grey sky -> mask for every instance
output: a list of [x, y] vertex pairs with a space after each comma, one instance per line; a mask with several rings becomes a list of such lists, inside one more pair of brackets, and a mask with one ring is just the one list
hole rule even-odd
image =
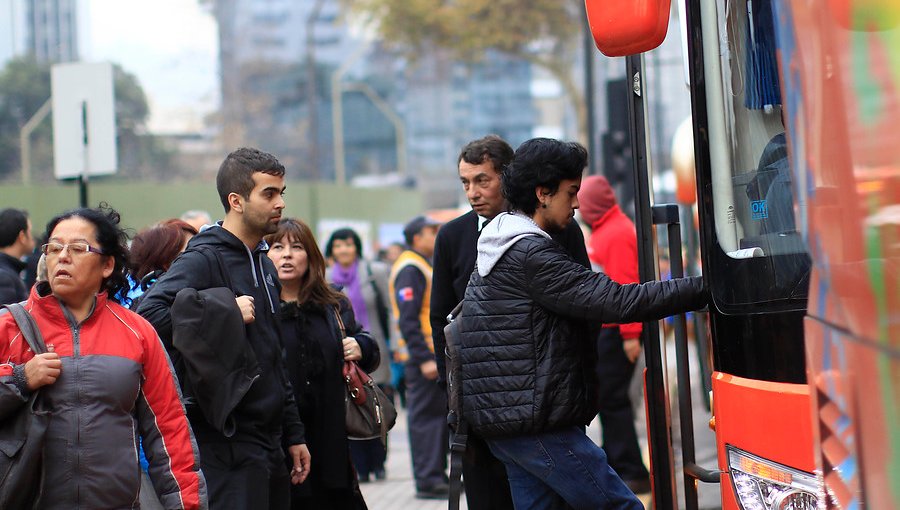
[[216, 25], [210, 13], [204, 11], [195, 0], [156, 0], [152, 1], [122, 0], [84, 0], [83, 13], [83, 54], [86, 61], [111, 61], [119, 64], [127, 71], [137, 76], [148, 98], [151, 110], [149, 127], [152, 132], [168, 133], [198, 130], [202, 127], [203, 117], [216, 109], [219, 103]]

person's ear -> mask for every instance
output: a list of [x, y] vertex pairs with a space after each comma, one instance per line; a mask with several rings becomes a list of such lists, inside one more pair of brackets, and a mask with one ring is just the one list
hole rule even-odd
[[103, 266], [102, 273], [104, 279], [109, 278], [112, 274], [115, 268], [115, 260], [113, 256], [105, 256], [105, 261]]
[[243, 213], [243, 197], [239, 194], [233, 192], [229, 194], [227, 199], [231, 210], [239, 213]]
[[535, 193], [540, 207], [546, 208], [546, 201], [552, 194], [551, 190], [547, 187], [543, 186], [539, 186], [535, 188]]
[[31, 236], [29, 230], [24, 230], [20, 231], [17, 237], [17, 242], [21, 243], [23, 245], [27, 246], [29, 243]]

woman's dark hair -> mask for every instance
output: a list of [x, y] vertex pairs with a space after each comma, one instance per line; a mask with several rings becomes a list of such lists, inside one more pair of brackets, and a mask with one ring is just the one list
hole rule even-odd
[[130, 252], [130, 262], [133, 276], [138, 282], [151, 272], [158, 270], [166, 271], [181, 252], [186, 240], [193, 236], [190, 232], [194, 228], [184, 224], [191, 230], [185, 230], [177, 224], [168, 221], [139, 232], [133, 239]]
[[106, 290], [109, 298], [119, 302], [130, 288], [126, 275], [126, 269], [128, 265], [128, 235], [125, 230], [119, 227], [120, 219], [120, 214], [105, 203], [101, 203], [97, 208], [79, 208], [65, 212], [55, 217], [48, 222], [46, 229], [48, 236], [52, 236], [53, 231], [60, 222], [76, 217], [80, 218], [94, 225], [96, 232], [96, 237], [104, 256], [112, 257], [115, 263], [113, 271], [101, 284], [101, 291]]
[[301, 220], [290, 218], [280, 220], [276, 232], [265, 236], [264, 240], [270, 245], [281, 241], [286, 235], [289, 241], [297, 241], [302, 244], [307, 254], [308, 269], [306, 274], [302, 279], [298, 297], [298, 302], [302, 304], [309, 302], [321, 305], [337, 305], [344, 296], [328, 284], [325, 275], [325, 259], [309, 226]]
[[358, 234], [352, 228], [342, 228], [333, 232], [328, 240], [325, 249], [325, 257], [330, 259], [333, 255], [333, 246], [335, 241], [351, 239], [356, 247], [357, 257], [359, 259], [363, 258], [363, 253], [361, 240]]
[[577, 142], [565, 142], [544, 138], [534, 138], [523, 143], [517, 148], [513, 160], [501, 177], [502, 192], [508, 203], [510, 210], [520, 211], [530, 216], [534, 214], [538, 204], [538, 199], [535, 191], [537, 187], [547, 187], [553, 194], [557, 191], [561, 180], [580, 178], [587, 165], [587, 150]]

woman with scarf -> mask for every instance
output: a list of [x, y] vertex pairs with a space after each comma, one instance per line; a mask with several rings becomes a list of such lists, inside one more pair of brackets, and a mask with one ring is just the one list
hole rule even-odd
[[[327, 280], [340, 287], [349, 299], [358, 322], [365, 330], [369, 331], [378, 343], [381, 354], [381, 362], [378, 370], [371, 374], [374, 381], [381, 386], [387, 395], [392, 396], [390, 352], [388, 345], [390, 326], [388, 315], [388, 278], [389, 268], [379, 262], [369, 262], [363, 259], [362, 243], [358, 234], [350, 228], [343, 228], [335, 231], [330, 237], [326, 245], [325, 256], [334, 262], [326, 275]], [[379, 439], [351, 441], [351, 452], [354, 464], [361, 482], [368, 482], [371, 474], [377, 480], [383, 480], [386, 476], [385, 470], [386, 450]]]

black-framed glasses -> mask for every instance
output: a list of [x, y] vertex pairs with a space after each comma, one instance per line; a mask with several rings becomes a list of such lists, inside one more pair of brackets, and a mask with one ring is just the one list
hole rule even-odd
[[89, 252], [101, 255], [105, 254], [101, 249], [93, 247], [86, 243], [71, 243], [65, 244], [50, 242], [41, 246], [42, 253], [49, 257], [50, 256], [59, 256], [64, 249], [68, 249], [70, 256], [80, 256]]

